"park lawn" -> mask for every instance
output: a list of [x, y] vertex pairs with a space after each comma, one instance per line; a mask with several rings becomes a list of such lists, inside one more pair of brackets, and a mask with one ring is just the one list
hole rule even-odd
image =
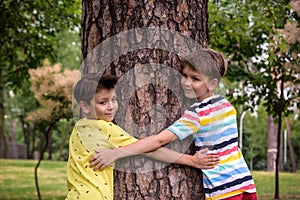
[[[300, 170], [296, 173], [280, 172], [279, 175], [279, 189], [280, 199], [285, 200], [293, 200], [300, 199]], [[259, 171], [253, 171], [251, 172], [255, 182], [257, 188], [258, 200], [267, 200], [274, 199], [275, 183], [275, 173], [271, 172]]]
[[[0, 159], [0, 200], [31, 200], [38, 199], [36, 190], [35, 186], [34, 175], [34, 168], [37, 162], [36, 160], [16, 160]], [[38, 177], [41, 196], [42, 200], [63, 200], [65, 197], [67, 192], [66, 177], [66, 162], [50, 161], [42, 161], [39, 167], [38, 172]]]
[[[34, 160], [18, 160], [0, 159], [0, 200], [32, 200], [37, 199], [37, 196], [34, 179], [34, 168], [37, 162]], [[41, 194], [43, 200], [63, 200], [65, 197], [67, 192], [66, 179], [66, 162], [52, 161], [42, 161], [38, 171], [39, 177], [39, 183]], [[280, 199], [286, 200], [289, 199], [291, 200], [300, 199], [300, 172], [296, 173], [279, 173], [280, 181]], [[275, 173], [260, 171], [251, 171], [256, 184], [258, 197], [259, 200], [265, 200], [274, 199], [275, 177]]]

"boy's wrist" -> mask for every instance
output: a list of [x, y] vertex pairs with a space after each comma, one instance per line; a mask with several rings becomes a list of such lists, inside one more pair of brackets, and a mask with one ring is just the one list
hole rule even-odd
[[193, 165], [194, 162], [192, 161], [193, 157], [191, 155], [183, 154], [178, 158], [177, 162], [178, 161], [179, 161], [178, 164], [186, 165], [190, 166], [194, 166]]
[[121, 147], [113, 149], [113, 156], [115, 159], [115, 160], [125, 157], [133, 155], [135, 153], [132, 153], [123, 149]]
[[194, 167], [197, 165], [194, 163], [196, 163], [194, 159], [194, 156], [190, 155], [186, 155], [189, 157], [187, 158], [188, 162], [187, 165]]

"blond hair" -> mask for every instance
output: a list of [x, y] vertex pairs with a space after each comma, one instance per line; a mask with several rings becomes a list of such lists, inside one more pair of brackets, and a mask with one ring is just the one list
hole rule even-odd
[[198, 50], [191, 53], [182, 59], [182, 65], [184, 66], [188, 66], [193, 70], [197, 71], [205, 76], [211, 80], [216, 79], [219, 81], [225, 75], [227, 68], [227, 62], [223, 55], [221, 53], [209, 48], [202, 48]]

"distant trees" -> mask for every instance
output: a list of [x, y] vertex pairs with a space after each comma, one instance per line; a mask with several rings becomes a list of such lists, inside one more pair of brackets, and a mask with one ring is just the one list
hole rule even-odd
[[[49, 146], [43, 146], [51, 139], [52, 132], [55, 128], [59, 121], [64, 120], [68, 120], [72, 119], [73, 115], [72, 108], [72, 95], [73, 87], [76, 81], [80, 76], [79, 70], [62, 69], [61, 65], [57, 64], [51, 65], [49, 61], [45, 59], [43, 66], [36, 69], [29, 69], [30, 81], [31, 85], [30, 90], [34, 95], [35, 100], [38, 105], [36, 109], [31, 111], [32, 112], [27, 113], [26, 120], [31, 128], [31, 129], [36, 130], [34, 133], [38, 132], [37, 135], [28, 135], [29, 139], [28, 140], [30, 143], [27, 144], [33, 151], [36, 150], [35, 143], [36, 137], [39, 136], [40, 138], [40, 149], [45, 148]], [[43, 151], [37, 151], [40, 153], [41, 157], [45, 150]], [[63, 134], [70, 134], [68, 132]], [[49, 129], [49, 132], [45, 131]], [[49, 148], [51, 148], [50, 143]]]
[[244, 110], [254, 110], [257, 105], [263, 103], [269, 115], [276, 126], [277, 133], [272, 134], [276, 139], [272, 144], [273, 149], [269, 153], [273, 158], [269, 164], [276, 163], [276, 186], [275, 199], [279, 199], [278, 188], [278, 173], [280, 149], [282, 118], [290, 114], [300, 108], [300, 103], [299, 94], [300, 90], [299, 85], [300, 80], [299, 77], [300, 70], [299, 65], [299, 51], [300, 47], [299, 34], [299, 0], [285, 1], [287, 0], [273, 1], [260, 1], [215, 1], [216, 4], [210, 4], [210, 13], [214, 12], [219, 14], [214, 15], [210, 15], [210, 30], [211, 46], [219, 49], [225, 53], [229, 59], [229, 67], [227, 77], [232, 82], [236, 81], [240, 83], [240, 88], [232, 88], [229, 92], [232, 97], [232, 101], [244, 106]]
[[[66, 111], [69, 106], [67, 98], [62, 95], [50, 90], [59, 86], [45, 87], [46, 82], [41, 81], [37, 71], [32, 71], [32, 78], [28, 69], [35, 69], [42, 65], [45, 58], [50, 60], [44, 63], [54, 71], [46, 75], [45, 81], [55, 80], [56, 73], [51, 63], [63, 63], [57, 77], [63, 77], [64, 67], [73, 69], [80, 66], [80, 39], [79, 34], [81, 15], [81, 1], [77, 0], [67, 1], [22, 1], [4, 0], [0, 5], [0, 22], [1, 26], [0, 37], [1, 46], [0, 60], [0, 144], [6, 156], [8, 152], [6, 141], [21, 141], [29, 145], [27, 155], [33, 156], [33, 151], [38, 150], [46, 145], [39, 142], [49, 138], [52, 130], [60, 135], [51, 134], [56, 139], [61, 139], [59, 150], [61, 155], [67, 137], [61, 134], [70, 128], [70, 122], [65, 119], [60, 121], [51, 129], [47, 129], [51, 124], [49, 120], [54, 120], [58, 113], [59, 108]], [[300, 11], [299, 0], [262, 1], [258, 0], [246, 1], [213, 0], [208, 2], [208, 29], [197, 35], [195, 31], [189, 35], [194, 39], [201, 41], [203, 46], [209, 46], [223, 52], [229, 60], [229, 68], [224, 83], [232, 101], [241, 113], [246, 110], [255, 111], [258, 105], [263, 105], [265, 109], [277, 128], [279, 124], [288, 129], [288, 121], [291, 126], [289, 134], [290, 151], [295, 146], [294, 153], [300, 156], [299, 143], [293, 141], [298, 141], [300, 137], [298, 133], [294, 131], [299, 129], [299, 88], [299, 54], [300, 50], [299, 21]], [[130, 19], [131, 25], [127, 28], [135, 28], [142, 24], [144, 27], [160, 25], [165, 28], [171, 28], [177, 31], [188, 32], [188, 27], [197, 27], [198, 23], [191, 25], [184, 20], [188, 12], [195, 13], [198, 9], [188, 9], [182, 0], [177, 6], [170, 1], [165, 1], [167, 9], [162, 9], [158, 6], [152, 11], [135, 12]], [[264, 140], [266, 135], [260, 135], [267, 127], [267, 123], [260, 130], [257, 126], [250, 127], [247, 114], [245, 118], [245, 142], [249, 144], [259, 138], [259, 142], [252, 145], [244, 145], [248, 153], [253, 147], [253, 152], [258, 152], [254, 158], [250, 154], [246, 154], [247, 161], [251, 162], [261, 169], [266, 168], [266, 160], [259, 162], [258, 158], [266, 159], [262, 148], [258, 144]], [[107, 30], [117, 33], [127, 29], [119, 25], [123, 22], [119, 17], [125, 15], [125, 11], [132, 12], [133, 7], [127, 7], [125, 3], [113, 3], [110, 10], [114, 24], [105, 24], [107, 29], [100, 30], [93, 29], [92, 34], [103, 33], [104, 38], [91, 37], [90, 46], [94, 39], [99, 42], [109, 37]], [[131, 69], [134, 62], [129, 62], [122, 58], [119, 66], [110, 72], [121, 74]], [[165, 55], [160, 52], [154, 54], [158, 60], [178, 67], [173, 55]], [[153, 93], [153, 87], [139, 88], [138, 94]], [[295, 171], [296, 164], [291, 154], [288, 169]], [[94, 22], [100, 15], [85, 19], [87, 24]], [[143, 64], [144, 59], [148, 59], [143, 49], [139, 62]], [[89, 2], [88, 6], [84, 10], [92, 9], [98, 4]], [[136, 16], [142, 15], [150, 18], [142, 22]], [[141, 113], [135, 112], [135, 120], [140, 120]], [[148, 10], [152, 8], [154, 1], [148, 1]], [[61, 117], [72, 118], [71, 113], [66, 113]], [[165, 101], [169, 103], [174, 96], [170, 95]], [[83, 58], [88, 52], [88, 48], [84, 47]], [[282, 131], [278, 131], [274, 136], [281, 136]], [[269, 153], [276, 157], [277, 150]], [[275, 159], [270, 161], [275, 168]], [[274, 147], [280, 147], [275, 140]], [[143, 99], [137, 99], [131, 98], [132, 102]], [[168, 15], [173, 16], [172, 20], [168, 19]], [[159, 98], [150, 100], [155, 103]], [[170, 108], [175, 116], [174, 107]], [[280, 115], [283, 119], [279, 122]], [[60, 103], [54, 103], [57, 99]], [[39, 88], [38, 79], [41, 84]], [[156, 17], [161, 14], [161, 18]], [[4, 115], [6, 119], [4, 125]], [[48, 87], [49, 91], [44, 89]]]
[[[40, 66], [45, 58], [48, 58], [52, 61], [56, 61], [57, 56], [60, 52], [57, 51], [58, 41], [62, 39], [56, 36], [62, 33], [71, 30], [78, 33], [80, 22], [81, 5], [79, 0], [63, 1], [31, 1], [27, 0], [22, 2], [10, 0], [3, 0], [0, 5], [0, 24], [1, 28], [0, 35], [0, 67], [0, 142], [4, 147], [4, 154], [6, 158], [8, 151], [6, 141], [7, 143], [4, 126], [5, 102], [10, 100], [8, 94], [11, 89], [15, 93], [21, 93], [24, 89], [24, 95], [28, 94], [28, 80], [29, 78], [28, 69]], [[27, 111], [28, 107], [24, 110]], [[19, 113], [22, 115], [25, 113]]]
[[73, 115], [72, 108], [72, 97], [73, 87], [76, 81], [80, 76], [79, 70], [72, 70], [66, 69], [62, 71], [60, 64], [51, 65], [48, 60], [45, 60], [43, 66], [36, 69], [31, 69], [29, 70], [31, 86], [30, 89], [34, 94], [34, 96], [39, 105], [37, 109], [27, 114], [27, 120], [31, 122], [34, 128], [40, 131], [40, 152], [39, 160], [35, 168], [35, 179], [38, 192], [39, 199], [41, 198], [39, 191], [37, 175], [37, 170], [47, 148], [52, 147], [48, 145], [53, 131], [58, 122], [63, 119], [71, 119]]

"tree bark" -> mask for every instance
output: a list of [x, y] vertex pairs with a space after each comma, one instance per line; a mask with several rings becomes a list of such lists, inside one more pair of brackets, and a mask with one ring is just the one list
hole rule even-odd
[[[138, 138], [146, 137], [157, 133], [178, 118], [188, 103], [184, 98], [180, 87], [179, 58], [195, 49], [208, 46], [208, 27], [207, 0], [187, 0], [177, 1], [165, 0], [135, 1], [137, 0], [123, 1], [112, 0], [94, 1], [83, 0], [82, 29], [82, 74], [93, 72], [101, 74], [108, 73], [121, 76], [118, 86], [119, 111], [116, 117], [115, 121], [128, 132]], [[146, 158], [142, 156], [136, 156], [118, 161], [115, 171], [115, 199], [203, 199], [202, 171], [190, 167], [164, 163]], [[194, 153], [194, 144], [191, 137], [183, 141], [171, 143], [168, 147], [181, 152]]]
[[16, 129], [15, 131], [16, 125], [16, 120], [12, 119], [10, 121], [11, 138], [11, 158], [16, 159], [18, 159], [18, 147], [16, 135]]
[[[1, 67], [0, 72], [0, 139], [1, 151], [3, 151], [2, 157], [3, 156], [4, 158], [8, 158], [8, 141], [6, 139], [5, 133], [5, 129], [4, 124], [5, 126], [4, 119], [4, 114], [5, 116], [4, 109], [4, 94], [3, 77], [2, 76], [3, 72]], [[1, 61], [1, 65], [3, 62], [4, 61]]]
[[267, 167], [267, 171], [275, 172], [276, 164], [275, 165], [276, 160], [277, 146], [277, 127], [275, 123], [274, 125], [274, 120], [272, 116], [269, 116], [268, 119], [268, 142]]
[[26, 126], [24, 118], [25, 117], [21, 114], [19, 117], [21, 124], [23, 136], [25, 145], [26, 145], [26, 157], [27, 159], [32, 158], [30, 151], [30, 131], [27, 130], [30, 129], [30, 125]]
[[[274, 172], [276, 171], [276, 163], [277, 147], [278, 129], [278, 123], [277, 125], [274, 121], [274, 117], [270, 116], [268, 118], [268, 141], [267, 160], [267, 171]], [[279, 146], [280, 144], [280, 153], [278, 158], [279, 160], [279, 165], [278, 167], [279, 171], [284, 171], [283, 158], [283, 140], [281, 136], [280, 139], [280, 143], [278, 143]]]
[[292, 132], [289, 118], [287, 117], [285, 117], [286, 129], [287, 129], [288, 141], [289, 153], [291, 161], [292, 169], [291, 167], [291, 172], [296, 173], [297, 169], [295, 153], [293, 143], [292, 136]]
[[48, 141], [49, 139], [48, 144], [48, 160], [52, 160], [53, 145], [53, 142], [52, 133], [50, 133], [49, 137]]

